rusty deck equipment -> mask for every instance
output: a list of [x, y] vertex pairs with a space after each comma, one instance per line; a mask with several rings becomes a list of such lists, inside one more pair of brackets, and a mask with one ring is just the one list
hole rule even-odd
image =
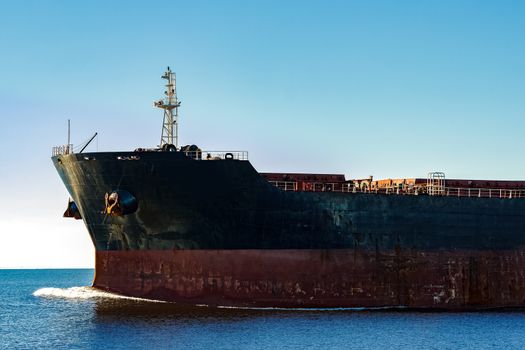
[[130, 296], [193, 304], [253, 307], [305, 307], [412, 308], [460, 310], [525, 307], [525, 182], [446, 179], [444, 173], [431, 173], [422, 178], [376, 180], [372, 178], [347, 180], [342, 174], [311, 174], [259, 173], [252, 166], [245, 151], [204, 151], [193, 145], [179, 147], [177, 143], [177, 123], [179, 102], [176, 96], [174, 75], [169, 69], [163, 77], [167, 82], [167, 98], [156, 102], [156, 106], [164, 110], [163, 134], [158, 148], [121, 152], [73, 153], [71, 145], [54, 148], [52, 160], [72, 199], [64, 215], [84, 220], [96, 250], [96, 271], [93, 287]]

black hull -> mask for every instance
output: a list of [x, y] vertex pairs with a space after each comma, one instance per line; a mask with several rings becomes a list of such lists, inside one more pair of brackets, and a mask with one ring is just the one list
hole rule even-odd
[[[179, 153], [140, 153], [140, 160], [116, 160], [137, 153], [101, 153], [60, 156], [60, 163], [54, 158], [56, 168], [80, 211], [97, 250], [184, 249], [336, 249], [361, 247], [371, 249], [407, 248], [412, 249], [509, 249], [525, 245], [525, 199], [478, 198], [322, 192], [284, 192], [265, 181], [247, 161], [226, 160], [216, 161], [199, 161], [190, 159]], [[138, 210], [132, 214], [118, 217], [104, 214], [104, 194], [118, 189], [129, 191], [138, 200]]]

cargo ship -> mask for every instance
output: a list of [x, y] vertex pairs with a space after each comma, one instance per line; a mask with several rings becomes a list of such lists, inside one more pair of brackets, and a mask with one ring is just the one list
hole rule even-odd
[[178, 146], [178, 120], [180, 103], [177, 97], [175, 75], [169, 68], [162, 77], [166, 82], [165, 96], [153, 104], [164, 112], [160, 145], [155, 148], [140, 148], [126, 152], [73, 152], [71, 143], [53, 148], [52, 161], [71, 197], [64, 216], [83, 220], [96, 250], [93, 287], [123, 295], [196, 305], [250, 307], [321, 308], [395, 308], [461, 310], [496, 308], [520, 308], [525, 306], [525, 181], [467, 180], [446, 178], [444, 173], [433, 172], [424, 177], [377, 180], [373, 178], [347, 179], [344, 174], [262, 173], [253, 168], [246, 151], [205, 151], [194, 145]]

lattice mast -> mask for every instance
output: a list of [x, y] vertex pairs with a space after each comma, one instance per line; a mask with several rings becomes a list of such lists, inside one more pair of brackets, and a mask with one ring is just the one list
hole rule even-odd
[[178, 149], [178, 107], [182, 104], [178, 101], [176, 89], [176, 74], [169, 69], [171, 68], [167, 66], [167, 70], [161, 78], [167, 80], [166, 89], [164, 93], [166, 97], [155, 102], [154, 103], [155, 106], [164, 110], [164, 116], [161, 136], [160, 147], [167, 145], [174, 145]]

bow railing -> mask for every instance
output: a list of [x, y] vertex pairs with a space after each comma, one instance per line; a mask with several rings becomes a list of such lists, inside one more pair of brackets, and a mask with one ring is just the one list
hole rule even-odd
[[54, 146], [52, 149], [52, 156], [55, 156], [68, 154], [73, 153], [73, 144], [65, 144], [67, 145]]

